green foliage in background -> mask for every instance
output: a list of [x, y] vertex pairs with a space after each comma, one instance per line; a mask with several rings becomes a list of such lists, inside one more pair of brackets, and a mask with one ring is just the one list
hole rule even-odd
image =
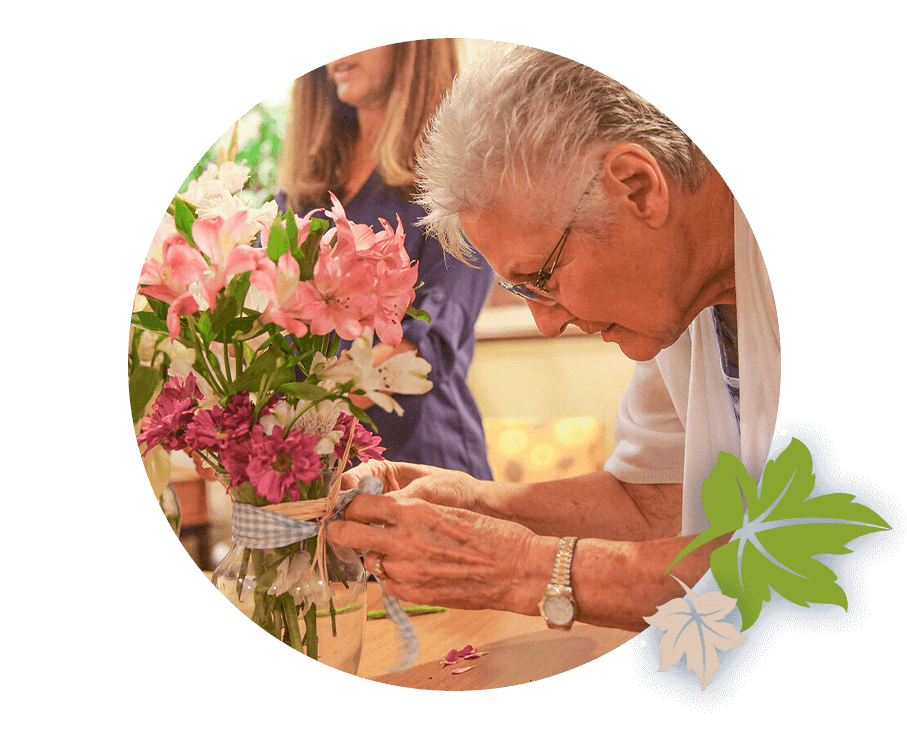
[[[254, 200], [256, 206], [260, 206], [273, 198], [276, 187], [277, 163], [286, 125], [287, 106], [270, 106], [262, 102], [254, 107], [237, 122], [240, 129], [236, 162], [250, 168], [250, 179], [242, 191]], [[194, 166], [180, 188], [180, 192], [185, 192], [190, 181], [194, 180], [212, 163], [217, 163], [222, 153], [221, 149], [222, 143], [218, 139]], [[250, 133], [243, 134], [243, 130], [254, 130]]]

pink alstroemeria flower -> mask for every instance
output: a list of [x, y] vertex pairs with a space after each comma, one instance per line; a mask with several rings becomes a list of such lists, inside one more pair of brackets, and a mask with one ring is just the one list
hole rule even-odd
[[270, 258], [262, 257], [256, 268], [250, 275], [251, 284], [268, 298], [269, 303], [262, 315], [264, 322], [273, 322], [298, 337], [304, 336], [307, 331], [306, 324], [301, 321], [304, 300], [300, 283], [300, 269], [298, 263], [289, 251], [280, 256], [276, 265]]
[[339, 200], [333, 193], [329, 193], [332, 203], [332, 208], [324, 213], [335, 222], [335, 232], [329, 235], [336, 235], [337, 244], [350, 245], [355, 249], [359, 247], [358, 243], [365, 247], [370, 246], [370, 237], [374, 237], [374, 233], [368, 225], [351, 223], [346, 216], [345, 210]]
[[378, 262], [376, 268], [376, 294], [377, 304], [373, 323], [375, 332], [382, 342], [395, 346], [401, 342], [403, 335], [401, 323], [408, 307], [415, 299], [414, 287], [418, 277], [418, 263], [402, 268], [392, 268], [384, 262]]
[[180, 325], [179, 316], [198, 311], [198, 304], [189, 288], [191, 284], [198, 282], [208, 267], [203, 257], [178, 234], [173, 234], [166, 238], [161, 245], [161, 260], [150, 259], [144, 263], [139, 282], [139, 294], [157, 299], [171, 305], [168, 311], [167, 322], [170, 340], [174, 341], [179, 334]]
[[218, 293], [226, 287], [231, 277], [255, 269], [259, 261], [265, 254], [264, 250], [251, 247], [246, 230], [248, 211], [242, 209], [226, 220], [220, 217], [197, 219], [192, 226], [192, 236], [200, 251], [204, 253], [210, 263], [201, 282], [201, 292], [211, 309], [215, 307]]
[[361, 262], [371, 264], [376, 298], [374, 313], [366, 324], [373, 328], [382, 342], [395, 346], [401, 341], [403, 336], [401, 322], [409, 306], [415, 298], [414, 288], [418, 279], [418, 264], [412, 264], [405, 246], [405, 236], [402, 223], [398, 215], [396, 230], [385, 219], [379, 219], [383, 230], [376, 233], [366, 226], [349, 222], [339, 201], [332, 195], [334, 206], [327, 214], [337, 223], [337, 241], [334, 247], [334, 256], [355, 256]]
[[301, 310], [303, 318], [307, 321], [313, 334], [322, 335], [335, 331], [343, 338], [351, 340], [357, 338], [362, 332], [375, 310], [374, 275], [372, 267], [361, 261], [352, 252], [345, 255], [341, 251], [322, 248], [314, 268], [313, 280], [303, 282], [301, 289]]

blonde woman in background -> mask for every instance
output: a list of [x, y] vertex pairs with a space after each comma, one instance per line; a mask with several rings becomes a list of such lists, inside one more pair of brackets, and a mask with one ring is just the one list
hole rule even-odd
[[411, 259], [419, 262], [419, 287], [413, 305], [430, 313], [431, 323], [410, 319], [403, 322], [404, 339], [396, 349], [380, 343], [375, 348], [377, 363], [404, 349], [414, 349], [431, 364], [432, 390], [423, 395], [397, 397], [405, 412], [402, 417], [361, 402], [376, 425], [389, 459], [458, 469], [481, 479], [490, 478], [480, 413], [465, 380], [475, 348], [474, 325], [492, 283], [493, 273], [482, 257], [476, 257], [473, 267], [446, 255], [437, 240], [424, 234], [416, 224], [425, 211], [413, 201], [414, 164], [428, 121], [458, 72], [458, 51], [455, 39], [432, 39], [383, 46], [346, 56], [298, 78], [293, 87], [290, 119], [279, 165], [277, 201], [282, 210], [289, 206], [300, 216], [314, 208], [330, 207], [329, 192], [339, 197], [350, 219], [376, 226], [380, 217], [395, 225], [398, 214], [406, 234], [406, 248]]

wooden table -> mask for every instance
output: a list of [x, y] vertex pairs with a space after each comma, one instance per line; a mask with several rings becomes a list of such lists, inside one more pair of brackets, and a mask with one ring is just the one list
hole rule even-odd
[[[398, 655], [396, 630], [389, 618], [366, 621], [365, 640], [358, 676], [387, 684], [418, 689], [445, 690], [470, 690], [500, 688], [543, 679], [579, 666], [603, 655], [637, 635], [633, 632], [576, 624], [568, 633], [547, 629], [542, 618], [488, 610], [480, 611], [449, 610], [441, 613], [410, 616], [421, 643], [421, 657], [413, 667], [395, 674], [386, 669], [396, 663]], [[489, 653], [475, 660], [461, 660], [451, 666], [443, 666], [442, 661], [451, 649], [463, 649], [467, 645]], [[381, 608], [380, 589], [376, 583], [369, 582], [369, 609]], [[472, 670], [454, 676], [452, 670], [472, 665]]]

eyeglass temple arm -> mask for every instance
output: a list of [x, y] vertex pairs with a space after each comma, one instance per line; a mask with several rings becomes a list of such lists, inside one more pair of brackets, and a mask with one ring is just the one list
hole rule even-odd
[[571, 221], [561, 237], [556, 247], [549, 256], [538, 276], [538, 283], [542, 284], [548, 280], [552, 275], [568, 237], [572, 229], [573, 222]]

